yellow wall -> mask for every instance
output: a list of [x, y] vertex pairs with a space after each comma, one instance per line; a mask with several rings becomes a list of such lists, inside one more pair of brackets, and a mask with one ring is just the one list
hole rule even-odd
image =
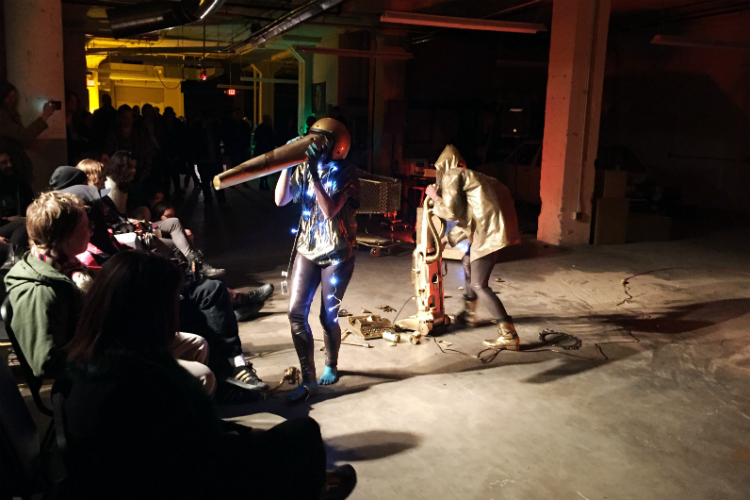
[[180, 83], [182, 78], [177, 78], [164, 76], [164, 68], [150, 65], [134, 65], [113, 63], [109, 64], [105, 63], [99, 69], [99, 79], [107, 78], [109, 85], [102, 85], [103, 89], [108, 91], [116, 108], [124, 104], [131, 106], [137, 105], [141, 107], [147, 103], [159, 108], [163, 112], [166, 107], [172, 107], [177, 116], [184, 116], [184, 101]]

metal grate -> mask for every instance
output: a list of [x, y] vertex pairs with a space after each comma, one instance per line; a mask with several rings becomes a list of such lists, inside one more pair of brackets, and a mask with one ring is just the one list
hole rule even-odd
[[357, 213], [370, 214], [394, 212], [401, 208], [401, 181], [383, 176], [376, 176], [371, 174], [366, 178], [360, 178], [360, 206], [357, 210]]

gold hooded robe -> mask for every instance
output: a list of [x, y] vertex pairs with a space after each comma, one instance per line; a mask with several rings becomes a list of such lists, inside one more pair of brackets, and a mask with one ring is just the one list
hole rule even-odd
[[473, 261], [508, 246], [520, 243], [520, 235], [514, 203], [508, 188], [496, 179], [465, 168], [465, 163], [458, 150], [452, 145], [447, 145], [435, 164], [437, 172], [437, 184], [441, 191], [441, 196], [435, 203], [434, 212], [438, 217], [459, 223], [447, 235], [449, 243], [453, 246], [468, 237], [471, 245], [469, 260]]

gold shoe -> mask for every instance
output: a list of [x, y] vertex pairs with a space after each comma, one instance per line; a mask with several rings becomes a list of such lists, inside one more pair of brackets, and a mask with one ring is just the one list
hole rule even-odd
[[503, 321], [498, 323], [497, 327], [498, 333], [498, 337], [495, 339], [489, 339], [484, 341], [484, 345], [491, 348], [499, 349], [512, 350], [516, 351], [520, 350], [520, 340], [516, 332], [513, 324], [509, 321]]
[[464, 307], [462, 311], [456, 316], [456, 323], [467, 326], [472, 327], [476, 326], [476, 318], [477, 300], [470, 300], [464, 299]]

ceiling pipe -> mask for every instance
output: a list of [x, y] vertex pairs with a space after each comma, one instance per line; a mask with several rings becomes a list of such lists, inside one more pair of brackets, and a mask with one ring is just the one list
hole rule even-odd
[[253, 49], [275, 37], [284, 33], [305, 21], [318, 15], [331, 8], [344, 2], [346, 0], [313, 0], [284, 15], [260, 29], [245, 40], [231, 45], [227, 49], [228, 51], [245, 52]]
[[178, 2], [162, 0], [128, 6], [109, 9], [107, 15], [114, 39], [136, 36], [155, 31], [177, 27], [203, 20], [224, 4], [225, 0], [182, 0]]
[[431, 15], [402, 12], [387, 11], [381, 16], [380, 21], [386, 23], [439, 27], [444, 28], [523, 33], [535, 33], [548, 30], [543, 24], [503, 21], [485, 20], [465, 18]]
[[295, 46], [294, 49], [298, 52], [346, 57], [384, 59], [403, 60], [413, 59], [413, 53], [391, 51], [370, 51], [364, 50], [338, 49], [321, 47]]
[[734, 42], [715, 40], [700, 39], [681, 36], [659, 35], [655, 35], [651, 41], [651, 44], [673, 46], [691, 48], [718, 49], [730, 49], [735, 50], [750, 51], [750, 44]]

